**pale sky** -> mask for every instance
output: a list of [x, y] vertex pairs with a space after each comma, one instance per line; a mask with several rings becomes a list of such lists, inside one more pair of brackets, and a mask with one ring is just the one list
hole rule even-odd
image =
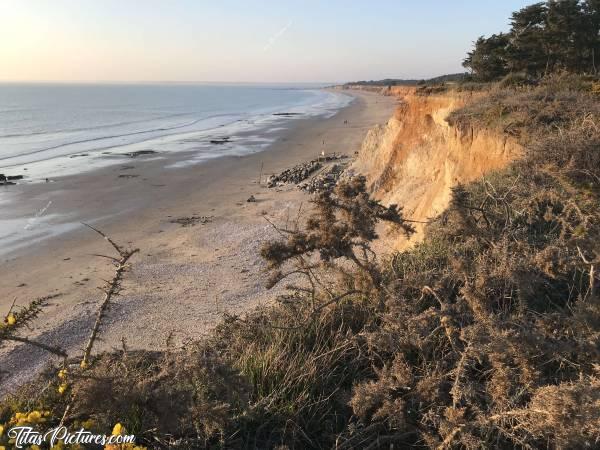
[[510, 13], [535, 1], [531, 0], [345, 0], [276, 0], [270, 1], [232, 0], [0, 0], [0, 81], [171, 82], [326, 82], [389, 78], [424, 78], [463, 71], [461, 62], [476, 37], [507, 30]]

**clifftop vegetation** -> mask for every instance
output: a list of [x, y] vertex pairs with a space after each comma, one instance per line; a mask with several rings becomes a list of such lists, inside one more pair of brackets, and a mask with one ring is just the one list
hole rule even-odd
[[510, 32], [495, 34], [487, 38], [482, 36], [475, 42], [475, 46], [462, 64], [471, 71], [475, 81], [491, 81], [502, 77], [510, 73], [519, 73], [526, 77], [538, 78], [562, 69], [572, 73], [589, 74], [597, 74], [600, 57], [600, 0], [550, 0], [533, 4], [512, 14]]
[[425, 84], [431, 84], [447, 82], [454, 82], [463, 81], [467, 75], [466, 73], [458, 73], [456, 74], [451, 74], [443, 75], [426, 80], [424, 79], [419, 80], [413, 79], [385, 79], [381, 80], [359, 81], [347, 83], [346, 86], [368, 86], [379, 87], [402, 86], [413, 86]]

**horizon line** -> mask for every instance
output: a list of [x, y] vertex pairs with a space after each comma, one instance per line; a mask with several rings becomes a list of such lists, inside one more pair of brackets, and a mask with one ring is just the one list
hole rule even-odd
[[346, 83], [349, 81], [216, 81], [212, 80], [208, 81], [203, 81], [199, 80], [195, 81], [169, 80], [0, 80], [0, 84], [191, 84], [220, 84], [222, 85], [229, 84], [233, 85], [250, 84], [335, 84], [334, 85]]

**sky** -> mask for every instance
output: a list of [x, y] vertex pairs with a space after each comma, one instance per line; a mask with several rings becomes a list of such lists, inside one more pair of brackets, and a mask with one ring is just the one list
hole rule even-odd
[[535, 0], [273, 0], [0, 0], [0, 81], [111, 82], [332, 82], [389, 78], [427, 78], [448, 73], [462, 72], [461, 61], [477, 37], [507, 30], [510, 14]]

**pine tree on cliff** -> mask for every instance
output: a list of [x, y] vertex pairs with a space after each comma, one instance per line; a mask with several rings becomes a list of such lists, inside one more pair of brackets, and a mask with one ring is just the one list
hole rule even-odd
[[502, 34], [493, 35], [489, 38], [480, 37], [476, 42], [474, 50], [468, 53], [467, 57], [463, 62], [463, 66], [471, 71], [477, 78], [485, 81], [499, 78], [507, 73], [507, 48], [509, 44], [509, 35], [500, 33]]
[[511, 72], [520, 72], [536, 78], [558, 70], [564, 70], [575, 73], [597, 73], [598, 59], [600, 55], [600, 0], [550, 0], [529, 5], [512, 14], [510, 32], [506, 34], [495, 34], [488, 38], [480, 37], [475, 43], [474, 48], [463, 62], [464, 66], [470, 69], [475, 79], [483, 81], [491, 81]]

